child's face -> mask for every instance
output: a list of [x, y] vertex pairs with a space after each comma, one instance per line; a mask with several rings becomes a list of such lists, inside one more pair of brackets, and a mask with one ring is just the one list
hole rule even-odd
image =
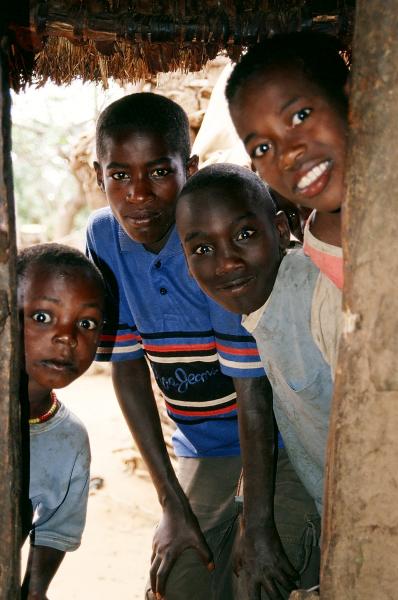
[[63, 388], [85, 372], [93, 360], [97, 347], [102, 324], [103, 300], [97, 284], [84, 269], [79, 270], [74, 267], [62, 267], [62, 274], [41, 266], [34, 266], [26, 273], [19, 294], [19, 303], [23, 313], [24, 330], [25, 370], [29, 377], [29, 392], [45, 392], [55, 388]]
[[[256, 198], [241, 190], [234, 192], [207, 189], [203, 192], [195, 192], [193, 196], [188, 194], [188, 202], [183, 201], [179, 204], [177, 212], [177, 225], [190, 271], [204, 292], [229, 311], [241, 314], [249, 313], [263, 305], [272, 290], [282, 256], [282, 250], [288, 246], [290, 234], [287, 220], [283, 212], [271, 218], [266, 214], [265, 209], [258, 209]], [[199, 202], [195, 202], [200, 194], [204, 194]]]
[[101, 163], [94, 163], [99, 185], [104, 190], [115, 217], [130, 238], [145, 245], [147, 249], [158, 252], [166, 242], [168, 233], [175, 222], [175, 206], [177, 197], [189, 174], [194, 171], [197, 163], [193, 157], [186, 166], [180, 154], [172, 152], [163, 138], [153, 133], [130, 131], [129, 132], [106, 138]]
[[267, 73], [267, 79], [260, 75], [239, 90], [231, 107], [231, 115], [238, 133], [243, 141], [256, 169], [262, 178], [275, 190], [293, 203], [326, 212], [332, 212], [340, 207], [344, 197], [344, 180], [347, 134], [347, 120], [344, 114], [326, 97], [324, 93], [302, 73], [296, 69], [275, 69]]

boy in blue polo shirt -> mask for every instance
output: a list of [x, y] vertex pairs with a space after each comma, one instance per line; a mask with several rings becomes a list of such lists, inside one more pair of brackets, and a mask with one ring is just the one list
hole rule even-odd
[[[164, 513], [154, 536], [150, 581], [157, 598], [184, 600], [188, 598], [223, 600], [233, 598], [231, 554], [236, 528], [235, 494], [241, 468], [237, 415], [238, 394], [242, 445], [254, 442], [262, 419], [273, 419], [272, 414], [264, 415], [263, 389], [268, 385], [253, 338], [241, 326], [239, 316], [225, 311], [203, 293], [189, 274], [175, 224], [176, 199], [186, 180], [197, 168], [197, 157], [190, 157], [189, 127], [185, 113], [177, 104], [159, 95], [145, 93], [129, 95], [111, 104], [100, 116], [97, 126], [97, 161], [95, 167], [99, 186], [105, 191], [110, 206], [94, 213], [89, 222], [87, 234], [88, 253], [101, 270], [108, 285], [109, 299], [105, 325], [98, 353], [99, 360], [111, 360], [114, 386], [124, 415], [151, 474]], [[173, 441], [179, 464], [178, 480], [169, 460], [151, 385], [148, 363], [164, 396], [168, 412], [177, 426]], [[296, 577], [276, 533], [272, 549], [280, 556], [283, 570], [279, 578], [291, 581]], [[261, 482], [262, 474], [256, 471], [257, 457], [252, 456], [246, 475], [246, 491]], [[273, 488], [264, 492], [272, 496]]]

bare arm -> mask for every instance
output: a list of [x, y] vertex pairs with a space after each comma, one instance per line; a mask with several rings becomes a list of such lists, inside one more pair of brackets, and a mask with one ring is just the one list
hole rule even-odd
[[151, 585], [153, 591], [163, 595], [167, 578], [171, 568], [178, 557], [183, 551], [190, 547], [195, 549], [205, 564], [212, 568], [212, 557], [188, 500], [181, 488], [171, 463], [165, 444], [158, 411], [151, 385], [149, 371], [146, 361], [142, 359], [112, 363], [112, 373], [114, 386], [118, 400], [130, 430], [147, 466], [156, 489], [164, 513], [154, 537], [151, 572]]
[[22, 600], [47, 600], [46, 592], [66, 553], [50, 547], [42, 546], [31, 546], [30, 548], [27, 568], [22, 586], [21, 596]]
[[260, 600], [262, 587], [266, 592], [271, 600], [278, 600], [282, 597], [274, 584], [277, 582], [288, 590], [293, 588], [297, 574], [285, 554], [274, 522], [274, 486], [276, 458], [276, 438], [273, 411], [272, 388], [266, 376], [254, 379], [233, 379], [238, 398], [239, 427], [244, 477], [244, 505], [241, 532], [240, 551], [237, 557], [239, 567], [243, 568], [246, 576], [248, 600]]

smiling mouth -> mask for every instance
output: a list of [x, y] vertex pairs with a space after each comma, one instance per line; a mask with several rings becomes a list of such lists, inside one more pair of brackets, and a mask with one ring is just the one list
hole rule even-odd
[[159, 218], [160, 214], [160, 213], [156, 212], [158, 213], [143, 213], [131, 215], [127, 215], [126, 218], [131, 222], [136, 225], [142, 226], [150, 223]]
[[246, 290], [247, 287], [254, 281], [255, 277], [253, 276], [249, 276], [245, 277], [240, 277], [226, 283], [222, 284], [222, 286], [219, 286], [219, 290], [233, 295], [237, 295]]
[[299, 180], [296, 185], [296, 189], [301, 193], [305, 191], [310, 189], [315, 184], [320, 184], [322, 179], [331, 170], [332, 160], [326, 160], [313, 167], [304, 175]]

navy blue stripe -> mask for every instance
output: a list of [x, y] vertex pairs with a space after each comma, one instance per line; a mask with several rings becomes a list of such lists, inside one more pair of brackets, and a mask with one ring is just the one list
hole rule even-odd
[[188, 415], [186, 418], [182, 418], [169, 411], [167, 411], [170, 417], [177, 423], [182, 424], [186, 426], [207, 423], [210, 421], [216, 421], [222, 419], [222, 421], [237, 421], [237, 415], [228, 416], [220, 415], [216, 416], [210, 415], [206, 417], [198, 419], [196, 418], [190, 418]]

